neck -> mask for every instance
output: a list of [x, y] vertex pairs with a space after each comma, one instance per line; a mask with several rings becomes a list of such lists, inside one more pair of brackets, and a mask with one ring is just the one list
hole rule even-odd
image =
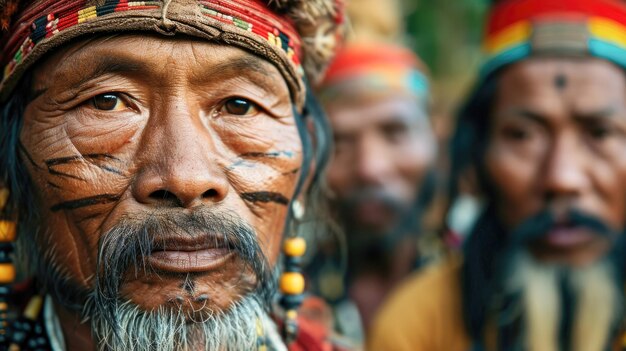
[[54, 309], [59, 319], [65, 342], [65, 347], [67, 351], [76, 350], [95, 351], [96, 349], [95, 344], [92, 337], [90, 324], [87, 322], [81, 322], [81, 316], [77, 313], [68, 310], [55, 303], [54, 305]]
[[373, 265], [381, 262], [369, 262], [365, 269], [360, 269], [356, 272], [349, 272], [352, 276], [348, 292], [349, 297], [357, 306], [361, 315], [365, 330], [367, 330], [376, 312], [382, 303], [395, 286], [409, 274], [413, 271], [418, 253], [416, 239], [409, 237], [399, 241], [389, 253], [384, 255], [385, 262], [382, 266], [386, 269], [367, 269]]

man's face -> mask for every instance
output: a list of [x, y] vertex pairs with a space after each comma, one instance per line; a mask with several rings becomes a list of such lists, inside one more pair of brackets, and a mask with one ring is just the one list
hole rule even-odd
[[537, 242], [533, 243], [531, 251], [542, 261], [557, 262], [579, 265], [593, 262], [609, 250], [610, 241], [587, 228], [572, 225], [566, 213], [573, 210], [601, 221], [615, 231], [620, 232], [624, 229], [626, 206], [626, 81], [623, 70], [606, 61], [598, 59], [568, 59], [544, 58], [527, 60], [507, 68], [500, 76], [496, 99], [491, 113], [493, 117], [485, 161], [487, 175], [492, 183], [499, 215], [508, 228], [513, 229], [541, 211], [551, 211], [556, 217], [554, 226]]
[[411, 207], [415, 201], [426, 173], [433, 160], [436, 148], [429, 121], [422, 104], [412, 97], [390, 94], [383, 97], [371, 98], [364, 97], [347, 100], [338, 99], [327, 107], [335, 138], [335, 153], [327, 174], [329, 185], [337, 197], [336, 201], [344, 210], [345, 218], [341, 218], [353, 229], [382, 235], [392, 230], [400, 219]]
[[[271, 63], [237, 48], [188, 39], [167, 39], [149, 36], [128, 35], [82, 42], [58, 51], [39, 66], [34, 74], [34, 100], [27, 106], [21, 138], [25, 159], [30, 159], [29, 170], [37, 191], [43, 219], [38, 245], [44, 248], [52, 263], [75, 284], [85, 289], [94, 289], [99, 242], [106, 241], [111, 252], [99, 258], [124, 257], [129, 260], [126, 271], [120, 272], [120, 299], [131, 301], [145, 311], [171, 305], [191, 311], [223, 311], [254, 289], [257, 280], [251, 268], [237, 253], [242, 240], [232, 238], [231, 232], [241, 233], [247, 228], [273, 268], [277, 259], [289, 201], [293, 196], [302, 160], [302, 148], [293, 113], [289, 90], [281, 74]], [[152, 240], [149, 252], [131, 236], [140, 234]], [[141, 230], [116, 230], [121, 224]], [[117, 255], [130, 247], [136, 248], [125, 256]], [[121, 262], [101, 262], [105, 268]]]

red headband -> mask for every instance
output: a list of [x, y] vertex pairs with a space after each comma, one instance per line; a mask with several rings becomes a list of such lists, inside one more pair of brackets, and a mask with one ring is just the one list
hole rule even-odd
[[[40, 41], [53, 36], [69, 28], [94, 18], [117, 12], [161, 9], [162, 1], [130, 1], [126, 0], [106, 1], [102, 6], [89, 6], [87, 0], [66, 0], [62, 1], [48, 0], [26, 10], [21, 17], [8, 42], [3, 44], [4, 48], [1, 61], [3, 68], [15, 58], [15, 54], [23, 49], [19, 58], [28, 55], [30, 49]], [[260, 0], [243, 0], [231, 1], [201, 0], [197, 2], [202, 9], [203, 14], [216, 19], [227, 24], [231, 24], [252, 32], [275, 44], [279, 44], [287, 52], [292, 51], [291, 57], [296, 65], [300, 63], [301, 44], [296, 30], [291, 22], [286, 18], [282, 18], [271, 11]]]
[[611, 19], [617, 22], [626, 24], [626, 19], [625, 4], [619, 0], [508, 0], [497, 5], [492, 9], [487, 28], [487, 36], [495, 34], [509, 26], [520, 21], [540, 18], [544, 16], [573, 15], [583, 15], [586, 17], [596, 16]]
[[203, 38], [241, 47], [264, 57], [277, 65], [292, 89], [298, 105], [302, 106], [304, 99], [304, 59], [302, 55], [306, 52], [306, 72], [313, 80], [335, 51], [328, 44], [336, 45], [340, 38], [340, 30], [343, 18], [341, 0], [319, 1], [312, 3], [296, 0], [171, 0], [149, 1], [109, 0], [104, 1], [88, 0], [35, 0], [19, 13], [17, 22], [0, 37], [0, 62], [2, 69], [0, 77], [0, 101], [6, 99], [23, 72], [47, 52], [78, 37], [98, 34], [137, 31], [149, 31], [170, 34], [179, 33]]
[[320, 99], [324, 102], [336, 99], [341, 99], [347, 95], [400, 93], [418, 97], [427, 97], [429, 92], [429, 85], [425, 66], [413, 52], [403, 47], [389, 44], [372, 43], [370, 44], [355, 44], [349, 45], [340, 50], [328, 69], [325, 77], [320, 87]]
[[342, 49], [337, 55], [329, 67], [325, 76], [323, 85], [330, 84], [334, 81], [341, 80], [356, 75], [365, 74], [373, 68], [382, 66], [389, 69], [406, 70], [411, 70], [416, 69], [423, 70], [423, 65], [414, 53], [407, 49], [397, 46], [385, 44], [375, 45], [353, 44]]
[[480, 74], [484, 77], [504, 66], [535, 55], [588, 56], [603, 58], [626, 68], [626, 3], [621, 0], [509, 0], [496, 5], [491, 12], [487, 27], [484, 48], [487, 59]]

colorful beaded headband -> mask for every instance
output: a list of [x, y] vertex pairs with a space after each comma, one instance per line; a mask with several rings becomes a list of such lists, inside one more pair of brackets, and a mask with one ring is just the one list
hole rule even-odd
[[[288, 1], [283, 1], [285, 9], [278, 4], [270, 5], [275, 1], [247, 0], [173, 0], [151, 1], [109, 0], [104, 1], [86, 0], [70, 0], [66, 1], [40, 0], [32, 3], [20, 14], [17, 21], [7, 33], [0, 38], [2, 74], [0, 85], [0, 102], [6, 99], [25, 70], [44, 54], [52, 49], [81, 36], [115, 32], [148, 31], [170, 34], [179, 33], [214, 40], [241, 47], [266, 58], [275, 64], [283, 74], [292, 91], [297, 105], [302, 107], [304, 99], [304, 75], [316, 75], [321, 67], [314, 67], [306, 72], [303, 68], [303, 40], [312, 41], [302, 35], [294, 13], [310, 24], [332, 20], [330, 35], [339, 40], [337, 32], [342, 23], [341, 7], [338, 0], [333, 3], [338, 6], [312, 5], [308, 8], [292, 10]], [[335, 53], [330, 50], [329, 57], [317, 58], [316, 65], [323, 65]]]
[[534, 55], [550, 55], [591, 56], [606, 59], [626, 69], [626, 3], [620, 0], [507, 0], [495, 6], [490, 15], [483, 47], [488, 59], [483, 66], [480, 76], [484, 77], [504, 66]]
[[408, 49], [387, 44], [353, 44], [342, 49], [329, 67], [320, 89], [320, 99], [324, 102], [349, 94], [367, 93], [372, 94], [392, 92], [414, 96], [420, 99], [428, 99], [429, 93], [429, 83], [424, 66], [416, 55]]

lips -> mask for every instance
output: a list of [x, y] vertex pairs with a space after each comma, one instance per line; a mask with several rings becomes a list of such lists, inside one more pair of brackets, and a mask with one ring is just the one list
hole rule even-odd
[[155, 247], [148, 258], [148, 262], [154, 269], [174, 273], [194, 273], [205, 272], [217, 269], [225, 264], [235, 255], [234, 251], [225, 244], [221, 239], [211, 236], [201, 236], [197, 238], [163, 238], [155, 240]]
[[548, 232], [543, 241], [547, 245], [554, 248], [565, 250], [577, 248], [587, 244], [593, 241], [597, 235], [593, 234], [589, 229], [573, 226], [561, 225], [557, 225]]

